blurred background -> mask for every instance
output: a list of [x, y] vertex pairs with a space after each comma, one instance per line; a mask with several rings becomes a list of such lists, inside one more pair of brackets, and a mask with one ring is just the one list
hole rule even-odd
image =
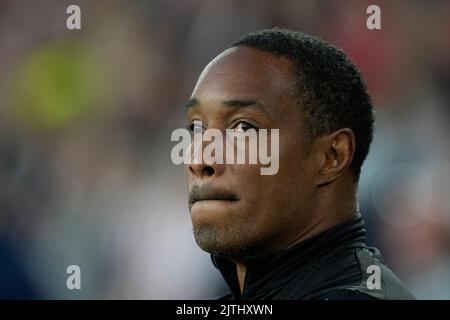
[[[361, 210], [367, 225], [369, 244], [380, 248], [387, 263], [417, 297], [423, 299], [450, 299], [450, 1], [342, 1], [284, 0], [218, 1], [214, 0], [86, 1], [44, 0], [40, 1], [2, 0], [0, 4], [0, 298], [73, 299], [193, 299], [214, 297], [226, 291], [223, 281], [206, 254], [195, 245], [189, 216], [183, 169], [172, 164], [170, 133], [184, 124], [183, 107], [202, 68], [229, 44], [248, 31], [277, 26], [301, 30], [327, 39], [343, 49], [361, 69], [376, 104], [377, 132], [360, 181]], [[67, 290], [66, 285], [66, 267], [73, 264], [81, 267], [82, 290]], [[71, 3], [81, 6], [81, 31], [66, 29], [66, 9]], [[366, 8], [372, 4], [380, 5], [382, 30], [366, 29]]]

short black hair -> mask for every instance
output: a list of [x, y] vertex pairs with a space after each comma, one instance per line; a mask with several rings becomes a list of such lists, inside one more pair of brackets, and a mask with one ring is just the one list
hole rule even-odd
[[355, 152], [351, 166], [356, 178], [359, 178], [361, 167], [369, 151], [373, 137], [374, 117], [373, 105], [366, 86], [358, 69], [342, 50], [322, 39], [301, 32], [283, 29], [275, 28], [258, 31], [246, 35], [228, 47], [234, 47], [243, 46], [261, 50], [287, 59], [293, 62], [297, 79], [296, 88], [296, 95], [300, 100], [306, 122], [306, 132], [308, 141], [312, 142], [315, 137], [332, 132], [341, 128], [349, 128], [354, 132], [356, 141]]

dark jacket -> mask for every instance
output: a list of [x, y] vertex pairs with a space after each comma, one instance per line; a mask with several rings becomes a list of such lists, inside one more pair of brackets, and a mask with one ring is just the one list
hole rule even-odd
[[[334, 227], [316, 236], [282, 251], [262, 256], [249, 258], [245, 261], [247, 269], [243, 294], [240, 293], [235, 264], [226, 258], [216, 255], [212, 256], [213, 264], [219, 269], [230, 289], [231, 293], [221, 298], [234, 300], [245, 299], [382, 299], [414, 299], [413, 295], [407, 290], [401, 282], [384, 263], [378, 250], [365, 244], [365, 235], [364, 222], [358, 217]], [[376, 281], [377, 273], [380, 281]]]

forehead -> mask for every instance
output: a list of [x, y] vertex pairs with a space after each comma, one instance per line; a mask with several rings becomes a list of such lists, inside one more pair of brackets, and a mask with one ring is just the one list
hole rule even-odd
[[201, 101], [209, 102], [207, 101], [234, 99], [245, 98], [258, 99], [270, 105], [285, 98], [292, 93], [294, 86], [294, 80], [293, 64], [288, 60], [260, 50], [244, 47], [234, 47], [226, 50], [209, 63], [202, 72], [191, 96]]

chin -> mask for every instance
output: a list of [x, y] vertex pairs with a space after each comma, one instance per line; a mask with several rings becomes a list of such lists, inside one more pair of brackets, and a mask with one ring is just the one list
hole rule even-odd
[[208, 226], [198, 226], [194, 228], [194, 234], [196, 242], [201, 249], [209, 253], [226, 257], [233, 259], [239, 259], [247, 256], [253, 252], [252, 248], [255, 246], [255, 240], [250, 232], [243, 230], [230, 230]]

